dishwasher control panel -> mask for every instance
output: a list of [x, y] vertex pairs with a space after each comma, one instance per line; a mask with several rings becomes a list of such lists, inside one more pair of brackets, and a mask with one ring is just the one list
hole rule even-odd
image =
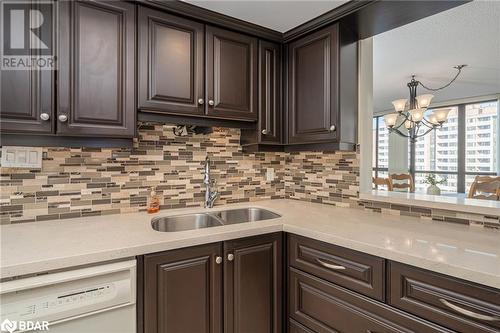
[[48, 295], [40, 298], [32, 299], [28, 299], [18, 302], [2, 304], [2, 316], [11, 320], [31, 320], [46, 316], [47, 314], [69, 310], [84, 306], [103, 302], [114, 298], [116, 294], [116, 288], [113, 282], [102, 285], [97, 285], [89, 288]]

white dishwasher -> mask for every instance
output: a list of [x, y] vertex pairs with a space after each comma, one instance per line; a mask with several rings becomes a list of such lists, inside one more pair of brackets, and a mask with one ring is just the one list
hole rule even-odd
[[136, 332], [136, 260], [124, 261], [83, 268], [8, 281], [0, 283], [0, 323], [4, 332], [43, 332], [43, 330], [35, 330], [33, 325], [37, 323], [37, 328], [41, 328], [48, 323], [48, 333], [131, 333]]

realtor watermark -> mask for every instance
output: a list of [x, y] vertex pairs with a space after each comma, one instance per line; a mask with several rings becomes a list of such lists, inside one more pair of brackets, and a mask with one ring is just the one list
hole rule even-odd
[[14, 321], [6, 319], [1, 322], [0, 327], [0, 332], [5, 332], [12, 333], [16, 331], [49, 331], [49, 321]]
[[2, 40], [0, 44], [0, 70], [54, 70], [57, 66], [54, 43], [56, 15], [57, 11], [54, 3], [47, 1], [27, 2], [29, 1], [10, 1], [6, 0], [1, 2], [0, 11], [1, 22], [0, 29], [0, 35]]

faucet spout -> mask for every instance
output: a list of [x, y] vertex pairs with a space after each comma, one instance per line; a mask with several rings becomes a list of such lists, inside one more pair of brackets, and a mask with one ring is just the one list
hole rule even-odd
[[215, 180], [211, 180], [210, 167], [210, 160], [208, 156], [207, 156], [205, 160], [204, 166], [203, 177], [203, 182], [205, 186], [205, 198], [204, 207], [207, 208], [212, 208], [216, 199], [218, 198], [219, 194], [220, 193], [216, 190], [212, 190], [212, 186], [215, 186]]

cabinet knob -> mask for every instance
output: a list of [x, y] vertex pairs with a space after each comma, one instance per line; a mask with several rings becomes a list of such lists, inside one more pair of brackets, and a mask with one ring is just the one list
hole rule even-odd
[[198, 104], [201, 105], [205, 104], [204, 103], [204, 99], [203, 98], [199, 98], [198, 100]]
[[335, 125], [331, 125], [329, 129], [330, 132], [332, 132], [336, 131], [336, 126]]
[[50, 119], [50, 115], [47, 113], [41, 113], [40, 115], [40, 119], [44, 121], [46, 121]]
[[61, 122], [66, 122], [68, 120], [68, 116], [64, 114], [62, 114], [58, 116], [58, 120]]
[[208, 104], [211, 106], [214, 106], [215, 102], [213, 100], [209, 100]]
[[216, 264], [221, 264], [223, 260], [221, 256], [217, 256], [215, 260]]
[[234, 259], [234, 254], [231, 254], [231, 253], [227, 255], [227, 260], [229, 261], [233, 261]]
[[267, 135], [269, 133], [267, 129], [263, 129], [261, 133], [264, 135]]

